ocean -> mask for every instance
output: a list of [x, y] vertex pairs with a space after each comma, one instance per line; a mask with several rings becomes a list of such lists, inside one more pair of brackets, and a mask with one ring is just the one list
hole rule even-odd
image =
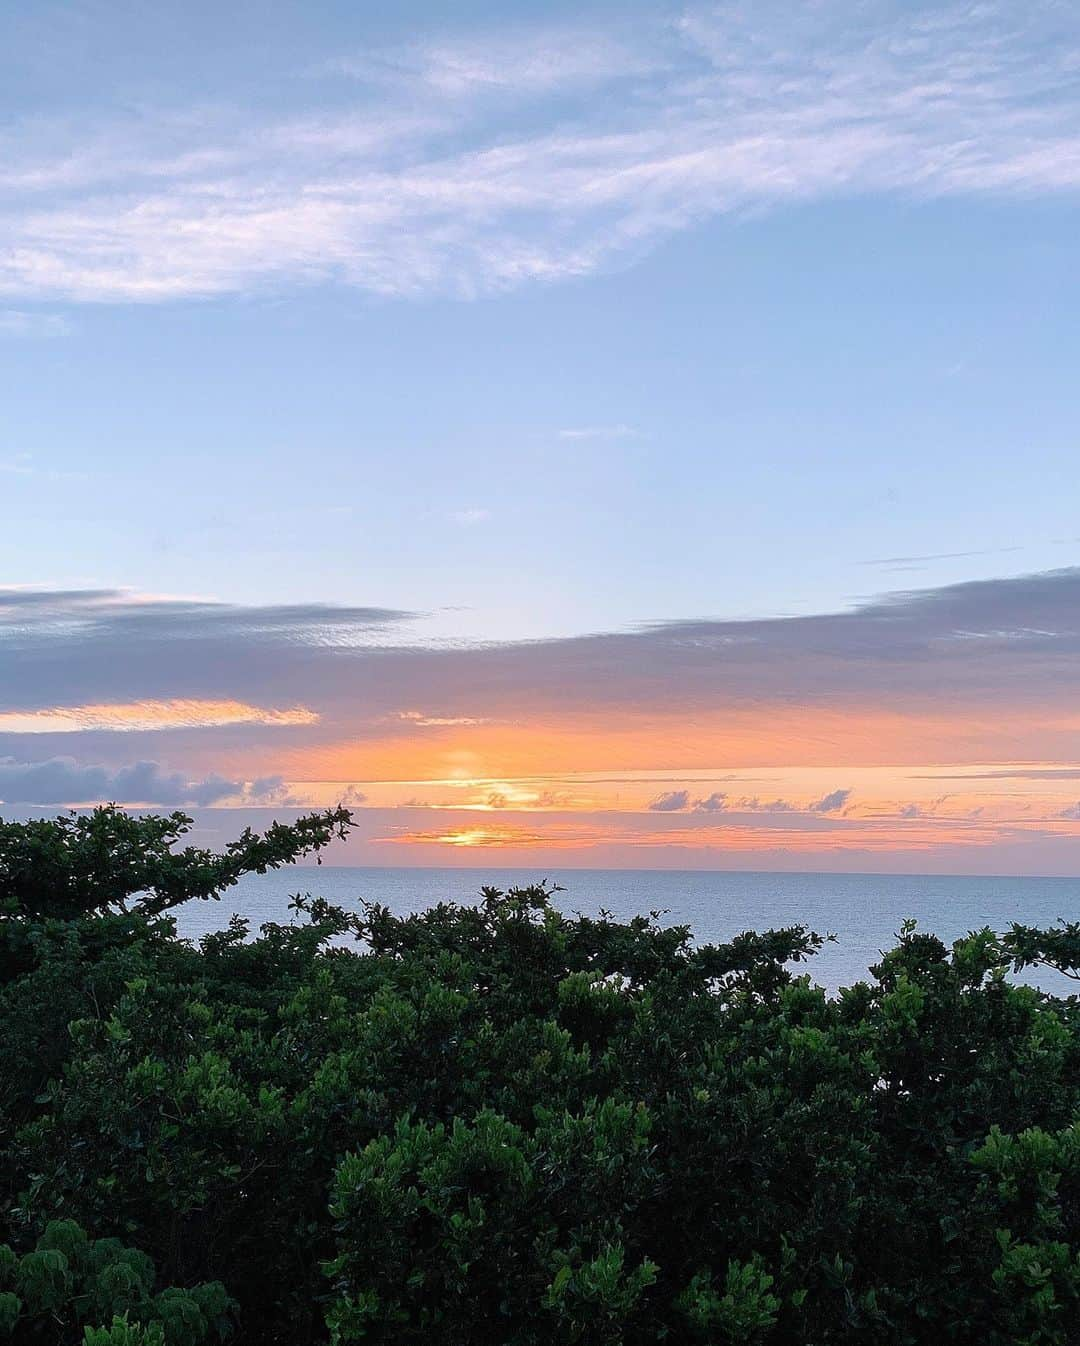
[[[191, 902], [177, 913], [180, 934], [193, 939], [225, 925], [234, 912], [250, 919], [253, 929], [268, 921], [287, 923], [289, 897], [300, 891], [355, 909], [361, 901], [377, 901], [403, 915], [443, 901], [473, 902], [484, 885], [506, 888], [547, 879], [563, 887], [554, 900], [565, 911], [595, 915], [602, 907], [621, 920], [652, 910], [661, 910], [663, 923], [689, 925], [697, 942], [723, 942], [737, 933], [801, 923], [838, 937], [808, 964], [813, 980], [832, 991], [863, 978], [907, 917], [948, 942], [984, 925], [1002, 931], [1013, 921], [1046, 926], [1063, 919], [1080, 920], [1080, 879], [903, 875], [626, 870], [416, 869], [337, 867], [289, 867], [262, 875], [248, 876], [216, 902]], [[1063, 995], [1079, 990], [1078, 984], [1051, 971], [1019, 978]]]

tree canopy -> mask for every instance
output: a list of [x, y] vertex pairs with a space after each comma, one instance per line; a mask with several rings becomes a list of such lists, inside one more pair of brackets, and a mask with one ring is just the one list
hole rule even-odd
[[252, 931], [240, 918], [194, 944], [177, 937], [172, 908], [219, 894], [245, 874], [318, 853], [350, 825], [342, 809], [243, 836], [220, 854], [180, 845], [190, 820], [136, 816], [110, 809], [0, 829], [0, 1340], [99, 1346], [190, 1346], [212, 1342], [515, 1346], [699, 1343], [1069, 1346], [1080, 1338], [1080, 1021], [1076, 999], [1013, 983], [1009, 974], [1029, 966], [1080, 971], [1080, 928], [977, 930], [950, 946], [908, 923], [863, 982], [828, 996], [807, 972], [823, 938], [801, 926], [703, 946], [653, 912], [626, 922], [564, 913], [548, 886], [482, 891], [474, 907], [445, 903], [405, 918], [370, 904], [350, 911], [298, 894], [291, 920]]

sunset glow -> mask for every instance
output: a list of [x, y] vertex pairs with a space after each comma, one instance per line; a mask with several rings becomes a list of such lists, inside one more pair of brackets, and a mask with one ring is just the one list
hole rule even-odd
[[[197, 620], [186, 603], [154, 602], [141, 677], [175, 689], [215, 668], [213, 694], [133, 697], [124, 661], [79, 670], [81, 647], [57, 642], [57, 598], [43, 599], [42, 636], [33, 636], [32, 604], [20, 593], [21, 640], [35, 640], [35, 660], [69, 696], [36, 706], [33, 679], [0, 714], [0, 798], [6, 805], [86, 803], [98, 798], [152, 806], [166, 803], [244, 812], [349, 805], [357, 821], [346, 854], [369, 864], [440, 864], [479, 854], [528, 865], [874, 868], [1068, 872], [1080, 864], [1080, 720], [1060, 664], [1080, 605], [1080, 576], [1071, 573], [908, 596], [843, 615], [747, 624], [723, 622], [621, 635], [499, 645], [358, 644], [348, 628], [340, 646], [325, 635], [352, 619], [322, 611], [233, 617], [210, 606]], [[111, 621], [122, 639], [132, 603], [94, 596], [91, 607], [107, 641]], [[31, 758], [25, 746], [52, 736], [63, 743]], [[158, 745], [132, 762], [127, 743]], [[173, 620], [184, 622], [183, 646], [169, 635]], [[888, 642], [890, 659], [865, 657]], [[99, 694], [79, 701], [72, 693], [84, 686]]]
[[167, 1], [135, 8], [50, 6], [7, 25], [10, 115], [0, 219], [0, 510], [0, 805], [30, 812], [103, 802], [191, 810], [203, 836], [341, 802], [356, 815], [341, 864], [880, 868], [1080, 875], [1080, 563], [1076, 357], [1080, 8], [1056, 3], [925, 6], [899, 4], [540, 6], [285, 6], [252, 47], [241, 20]]

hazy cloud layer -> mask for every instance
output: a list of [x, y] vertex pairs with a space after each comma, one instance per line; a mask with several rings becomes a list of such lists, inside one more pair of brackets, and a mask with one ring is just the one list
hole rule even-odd
[[382, 295], [467, 294], [581, 275], [639, 254], [666, 236], [721, 214], [866, 193], [927, 196], [1074, 192], [1080, 183], [1080, 99], [1075, 78], [1080, 22], [1076, 7], [1051, 3], [901, 4], [899, 0], [813, 5], [765, 0], [761, 3], [637, 11], [618, 24], [582, 16], [561, 26], [526, 23], [384, 50], [327, 53], [323, 64], [293, 73], [288, 110], [271, 116], [264, 106], [188, 105], [155, 108], [133, 97], [130, 111], [10, 124], [0, 134], [0, 291], [22, 305], [33, 299], [152, 301], [334, 279]]

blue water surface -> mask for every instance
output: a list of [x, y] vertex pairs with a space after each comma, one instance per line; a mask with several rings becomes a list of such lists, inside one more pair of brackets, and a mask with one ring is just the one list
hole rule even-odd
[[[403, 915], [442, 901], [473, 902], [484, 884], [504, 888], [548, 879], [564, 889], [554, 898], [561, 908], [593, 915], [605, 908], [620, 920], [653, 910], [662, 910], [664, 924], [688, 924], [698, 942], [723, 941], [744, 930], [800, 924], [838, 936], [809, 965], [814, 980], [831, 991], [864, 978], [907, 917], [949, 942], [987, 924], [999, 932], [1015, 921], [1047, 927], [1061, 919], [1080, 920], [1080, 880], [1062, 878], [703, 872], [699, 871], [361, 868], [326, 866], [291, 867], [245, 878], [216, 902], [191, 902], [177, 913], [180, 933], [192, 939], [224, 926], [234, 912], [250, 920], [254, 929], [265, 921], [288, 922], [290, 895], [304, 891], [353, 909], [363, 901], [376, 901]], [[1072, 994], [1077, 984], [1055, 973], [1043, 973], [1038, 983], [1058, 994]]]

